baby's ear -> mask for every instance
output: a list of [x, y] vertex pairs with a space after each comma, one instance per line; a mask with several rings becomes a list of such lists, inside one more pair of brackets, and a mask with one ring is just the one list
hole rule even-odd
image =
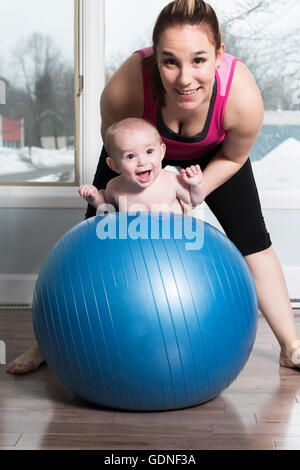
[[162, 161], [165, 155], [166, 149], [166, 145], [163, 143], [162, 142], [160, 147], [161, 153], [161, 159]]
[[110, 157], [107, 157], [106, 160], [107, 165], [115, 172], [117, 173], [121, 173], [121, 172], [117, 163], [118, 162], [114, 161], [116, 160]]

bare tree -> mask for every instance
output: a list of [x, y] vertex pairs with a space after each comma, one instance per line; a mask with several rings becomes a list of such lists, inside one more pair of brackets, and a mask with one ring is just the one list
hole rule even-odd
[[300, 40], [300, 26], [292, 29], [287, 25], [279, 31], [278, 26], [285, 11], [296, 12], [300, 16], [299, 2], [294, 0], [288, 0], [284, 3], [280, 0], [247, 0], [239, 3], [235, 15], [225, 18], [222, 24], [223, 37], [228, 52], [241, 58], [247, 64], [260, 88], [264, 101], [266, 109], [295, 109], [295, 105], [292, 99], [297, 78], [300, 74], [300, 62], [298, 56], [297, 46]]
[[18, 71], [18, 75], [14, 77], [23, 88], [27, 95], [29, 110], [26, 117], [27, 121], [27, 126], [30, 125], [32, 138], [27, 142], [29, 146], [35, 146], [42, 147], [42, 124], [46, 122], [47, 133], [51, 132], [55, 140], [55, 145], [58, 149], [58, 136], [64, 132], [66, 127], [65, 122], [70, 120], [74, 123], [74, 106], [71, 110], [69, 92], [65, 90], [73, 90], [73, 67], [69, 65], [63, 59], [60, 51], [55, 45], [51, 37], [40, 33], [33, 33], [28, 39], [19, 41], [13, 53], [14, 58]]
[[61, 65], [59, 72], [55, 76], [55, 92], [52, 103], [53, 115], [53, 124], [54, 134], [57, 138], [59, 131], [64, 133], [62, 134], [67, 137], [67, 145], [74, 145], [70, 139], [74, 137], [75, 130], [74, 127], [75, 123], [74, 114], [74, 69], [72, 64], [65, 62]]

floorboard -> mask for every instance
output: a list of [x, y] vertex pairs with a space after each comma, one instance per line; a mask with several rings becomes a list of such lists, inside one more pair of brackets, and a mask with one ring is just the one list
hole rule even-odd
[[[23, 376], [13, 376], [5, 372], [5, 365], [0, 365], [0, 449], [50, 449], [165, 450], [226, 450], [230, 449], [253, 450], [284, 450], [291, 449], [300, 450], [300, 375], [299, 371], [279, 367], [278, 361], [279, 347], [269, 327], [263, 318], [259, 317], [257, 337], [250, 359], [236, 381], [216, 399], [206, 404], [182, 410], [148, 413], [139, 413], [110, 410], [88, 404], [73, 395], [63, 387], [45, 365], [29, 375]], [[5, 342], [6, 348], [7, 362], [30, 346], [34, 337], [31, 322], [31, 313], [27, 310], [0, 310], [0, 339]], [[296, 312], [297, 329], [300, 333], [300, 310]]]

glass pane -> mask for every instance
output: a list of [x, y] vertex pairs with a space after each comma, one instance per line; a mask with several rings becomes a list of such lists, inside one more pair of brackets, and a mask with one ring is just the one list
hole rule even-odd
[[162, 8], [170, 2], [163, 0], [152, 0], [152, 2], [135, 0], [130, 0], [130, 8], [128, 8], [128, 3], [121, 0], [106, 0], [105, 5], [105, 51], [106, 73], [106, 80], [108, 80], [114, 72], [126, 58], [136, 50], [151, 45], [152, 30], [155, 23], [155, 20]]
[[269, 111], [265, 111], [264, 123], [261, 130], [260, 135], [251, 153], [252, 164], [255, 177], [258, 187], [280, 190], [284, 188], [294, 190], [300, 189], [300, 112], [296, 110], [287, 110]]
[[74, 100], [74, 0], [9, 0], [0, 0], [0, 159], [0, 183], [57, 183], [62, 184], [75, 182], [75, 123]]
[[[300, 107], [300, 66], [298, 54], [298, 45], [300, 41], [300, 2], [296, 0], [261, 2], [254, 0], [241, 1], [237, 0], [212, 0], [208, 2], [215, 10], [220, 21], [226, 52], [242, 59], [248, 67], [259, 87], [263, 97], [266, 112], [264, 124], [259, 137], [251, 152], [251, 158], [258, 186], [270, 188], [300, 188]], [[108, 80], [121, 63], [135, 50], [151, 45], [152, 31], [158, 12], [170, 2], [162, 0], [154, 0], [150, 2], [142, 2], [138, 0], [131, 0], [129, 10], [127, 3], [120, 0], [108, 0], [106, 4], [106, 79]]]

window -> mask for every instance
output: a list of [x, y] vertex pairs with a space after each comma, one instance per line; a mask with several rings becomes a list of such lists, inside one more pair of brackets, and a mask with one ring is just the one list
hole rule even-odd
[[[69, 175], [68, 181], [57, 181], [45, 182], [45, 180], [37, 182], [0, 182], [0, 207], [5, 208], [13, 207], [20, 208], [86, 208], [86, 202], [79, 197], [77, 189], [79, 184], [92, 182], [99, 158], [101, 145], [99, 102], [104, 83], [104, 0], [68, 0], [59, 3], [58, 0], [51, 2], [51, 9], [58, 5], [56, 25], [64, 24], [60, 35], [62, 47], [66, 48], [73, 42], [75, 46], [74, 60], [75, 80], [75, 117], [74, 142], [69, 144], [74, 146], [76, 154], [73, 158], [73, 172], [75, 178]], [[18, 31], [24, 23], [19, 7], [21, 3], [26, 5], [26, 19], [28, 15], [28, 10], [33, 11], [32, 16], [42, 9], [45, 11], [47, 0], [40, 2], [36, 0], [26, 0], [26, 2], [18, 2], [18, 13], [17, 18], [20, 24], [15, 21], [17, 14], [11, 15], [10, 26], [14, 24], [14, 29]], [[7, 89], [1, 77], [4, 75], [0, 60], [0, 111], [4, 109], [2, 103], [7, 101]], [[0, 6], [6, 15], [10, 10], [4, 0], [0, 0]], [[41, 19], [35, 15], [37, 27], [41, 28]], [[48, 18], [46, 14], [42, 18], [48, 23]], [[67, 3], [70, 7], [69, 14], [66, 10]], [[67, 22], [71, 26], [69, 31], [67, 27]], [[37, 8], [28, 8], [35, 4]], [[4, 48], [0, 48], [0, 57]], [[46, 24], [42, 31], [47, 31]], [[11, 2], [16, 6], [17, 0]], [[75, 35], [74, 32], [74, 18], [75, 20]], [[63, 179], [67, 179], [65, 174]]]
[[243, 17], [234, 24], [230, 23], [228, 39], [234, 53], [238, 53], [248, 66], [256, 81], [261, 91], [264, 103], [265, 111], [264, 122], [258, 139], [251, 153], [252, 164], [257, 184], [261, 194], [268, 194], [273, 196], [276, 208], [280, 198], [286, 208], [291, 208], [292, 199], [299, 198], [300, 190], [300, 182], [297, 176], [300, 171], [300, 99], [299, 65], [297, 47], [300, 37], [299, 23], [300, 19], [300, 3], [290, 0], [284, 4], [276, 0], [272, 2], [261, 2], [261, 7], [252, 13], [248, 11], [250, 4], [242, 10]]
[[0, 184], [57, 184], [61, 185], [74, 184], [78, 179], [78, 165], [76, 165], [75, 152], [76, 143], [75, 136], [74, 85], [74, 0], [43, 0], [10, 1], [0, 0], [0, 76], [3, 92], [0, 107]]
[[[169, 1], [155, 0], [151, 2], [131, 0], [131, 8], [120, 0], [67, 0], [63, 2], [30, 0], [25, 2], [0, 0], [0, 98], [1, 134], [0, 147], [2, 152], [13, 156], [11, 160], [0, 158], [0, 207], [82, 207], [77, 192], [77, 183], [92, 183], [101, 150], [99, 100], [103, 86], [117, 67], [136, 49], [150, 45], [153, 26], [159, 12]], [[297, 50], [299, 39], [300, 3], [294, 0], [289, 0], [283, 5], [280, 0], [261, 2], [250, 0], [246, 2], [210, 0], [220, 19], [227, 52], [240, 57], [245, 61], [261, 89], [265, 104], [266, 118], [261, 134], [251, 154], [254, 169], [261, 194], [263, 207], [300, 208], [300, 189], [296, 176], [297, 168], [293, 166], [298, 160], [300, 96], [299, 65]], [[16, 68], [9, 64], [9, 57], [18, 38], [15, 31], [20, 31], [20, 37], [28, 37], [36, 31], [53, 35], [50, 28], [51, 24], [58, 28], [61, 23], [64, 29], [55, 41], [62, 49], [61, 53], [75, 69], [75, 98], [77, 118], [69, 121], [67, 127], [60, 126], [59, 133], [55, 132], [55, 121], [51, 109], [41, 114], [41, 146], [34, 147], [41, 154], [45, 149], [51, 153], [66, 149], [66, 160], [59, 160], [68, 166], [68, 171], [49, 172], [49, 168], [44, 168], [46, 174], [34, 174], [28, 179], [28, 169], [33, 162], [26, 161], [27, 153], [20, 158], [21, 149], [28, 146], [28, 127], [30, 123], [23, 113], [4, 112], [10, 99], [21, 99], [22, 93], [10, 95], [9, 84], [21, 88]], [[275, 163], [270, 163], [273, 151], [277, 154], [278, 168], [283, 164], [293, 178], [293, 183], [282, 180], [282, 174], [274, 172]], [[5, 161], [11, 163], [14, 158], [20, 169], [26, 169], [27, 176], [17, 182], [16, 173], [4, 168]], [[46, 8], [49, 2], [51, 12], [58, 8], [55, 22], [50, 21], [53, 16]], [[14, 33], [6, 35], [6, 23]], [[22, 13], [23, 4], [26, 9], [26, 24]], [[268, 179], [271, 174], [270, 167], [272, 167], [272, 182]], [[11, 181], [7, 180], [7, 174], [11, 174]], [[278, 155], [283, 154], [282, 164]], [[58, 162], [52, 159], [53, 167]], [[41, 162], [42, 158], [36, 158], [36, 162]], [[75, 36], [73, 21], [75, 15]], [[76, 46], [74, 55], [73, 48], [72, 43]]]
[[[300, 2], [293, 0], [288, 0], [283, 4], [281, 0], [260, 2], [253, 0], [242, 2], [235, 0], [208, 0], [216, 12], [220, 21], [226, 52], [241, 58], [251, 71], [262, 93], [265, 109], [265, 120], [259, 137], [250, 155], [263, 206], [270, 208], [300, 208], [300, 123], [300, 90], [298, 48], [300, 37]], [[135, 50], [151, 45], [151, 35], [155, 20], [160, 10], [170, 1], [158, 0], [150, 2], [142, 2], [132, 0], [130, 13], [127, 8], [127, 4], [119, 0], [108, 0], [106, 4], [106, 36], [105, 45], [106, 81], [110, 78], [116, 68]]]

